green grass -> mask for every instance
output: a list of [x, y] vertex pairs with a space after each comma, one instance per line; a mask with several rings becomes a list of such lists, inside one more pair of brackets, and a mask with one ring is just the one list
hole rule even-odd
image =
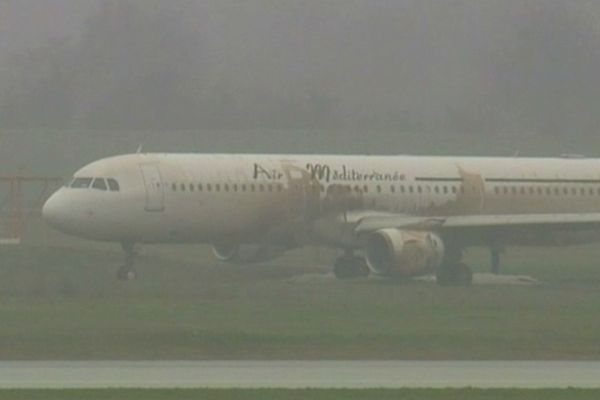
[[366, 400], [373, 399], [384, 400], [388, 399], [419, 400], [460, 400], [464, 399], [475, 400], [517, 399], [522, 400], [556, 400], [561, 399], [576, 400], [597, 399], [600, 395], [600, 390], [582, 390], [576, 389], [554, 390], [509, 390], [493, 389], [489, 390], [469, 389], [412, 389], [390, 390], [375, 389], [371, 390], [222, 390], [201, 389], [197, 390], [0, 390], [0, 400], [35, 400], [39, 399], [50, 400], [68, 400], [72, 399], [101, 400], [116, 400], [121, 399], [134, 400], [138, 399], [151, 400], [164, 400], [175, 399], [179, 400], [198, 399], [225, 400], [268, 400], [272, 399], [283, 400], [309, 399], [314, 400]]
[[[216, 263], [204, 246], [150, 246], [143, 248], [138, 261], [139, 280], [128, 283], [115, 282], [114, 273], [122, 257], [118, 246], [81, 242], [51, 235], [21, 246], [0, 248], [0, 360], [50, 359], [456, 359], [600, 359], [600, 319], [597, 314], [600, 307], [600, 248], [596, 246], [561, 249], [511, 250], [504, 258], [504, 272], [529, 274], [543, 281], [542, 285], [530, 287], [502, 286], [476, 286], [469, 288], [443, 288], [427, 282], [394, 282], [375, 280], [338, 281], [331, 279], [295, 280], [290, 278], [306, 273], [327, 273], [334, 254], [324, 250], [295, 251], [283, 258], [264, 265], [229, 266]], [[487, 270], [487, 253], [471, 251], [466, 261], [482, 270]]]

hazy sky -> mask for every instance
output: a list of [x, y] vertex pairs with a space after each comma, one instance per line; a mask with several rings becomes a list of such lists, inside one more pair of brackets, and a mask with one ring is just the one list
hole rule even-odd
[[8, 51], [20, 51], [45, 44], [51, 38], [62, 38], [80, 33], [84, 21], [97, 6], [98, 0], [0, 0], [0, 50], [4, 55]]
[[[84, 43], [65, 52], [64, 67], [69, 71], [64, 83], [75, 92], [76, 117], [101, 108], [106, 116], [117, 111], [105, 108], [119, 98], [131, 106], [130, 115], [141, 120], [160, 111], [185, 114], [185, 104], [191, 104], [188, 114], [198, 109], [213, 119], [212, 128], [237, 120], [255, 127], [306, 126], [365, 127], [388, 127], [392, 129], [533, 132], [560, 133], [570, 129], [590, 134], [600, 129], [600, 79], [600, 2], [593, 0], [331, 0], [171, 0], [0, 0], [0, 61], [65, 37]], [[150, 105], [147, 99], [167, 93], [187, 99], [174, 111], [162, 110], [160, 99]], [[84, 69], [93, 63], [103, 64], [103, 74]], [[23, 71], [21, 77], [24, 87], [35, 81]], [[126, 82], [138, 82], [136, 87], [121, 89]], [[25, 88], [25, 98], [40, 88]], [[0, 89], [8, 82], [0, 74]], [[102, 4], [114, 3], [99, 14]], [[120, 121], [118, 114], [109, 120]]]

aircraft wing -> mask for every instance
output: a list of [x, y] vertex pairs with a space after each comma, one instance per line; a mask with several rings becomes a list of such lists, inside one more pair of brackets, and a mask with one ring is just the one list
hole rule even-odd
[[516, 214], [494, 215], [471, 215], [436, 217], [420, 217], [398, 214], [383, 216], [384, 215], [364, 216], [357, 221], [355, 227], [356, 233], [366, 233], [387, 228], [426, 230], [440, 231], [445, 230], [455, 230], [479, 228], [489, 230], [512, 228], [557, 229], [572, 230], [596, 228], [600, 228], [600, 213], [563, 213], [561, 214]]

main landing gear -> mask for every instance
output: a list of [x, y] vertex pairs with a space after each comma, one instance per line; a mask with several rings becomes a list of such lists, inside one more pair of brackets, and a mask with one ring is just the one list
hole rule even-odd
[[461, 261], [462, 257], [462, 249], [456, 249], [447, 253], [442, 264], [438, 269], [436, 273], [436, 280], [439, 285], [444, 286], [471, 286], [473, 278], [473, 273], [471, 269], [468, 265]]
[[334, 275], [339, 279], [349, 279], [369, 276], [369, 269], [364, 258], [362, 257], [356, 256], [350, 251], [346, 251], [345, 254], [337, 258], [334, 265]]
[[135, 253], [134, 243], [126, 242], [122, 242], [122, 248], [125, 253], [125, 261], [124, 265], [119, 268], [117, 272], [117, 276], [118, 280], [123, 281], [130, 281], [135, 279], [137, 275], [134, 268], [134, 264], [136, 252]]

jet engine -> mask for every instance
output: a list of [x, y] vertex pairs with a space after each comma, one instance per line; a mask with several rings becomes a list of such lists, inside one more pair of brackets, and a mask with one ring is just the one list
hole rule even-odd
[[247, 244], [239, 244], [221, 243], [219, 244], [213, 244], [212, 248], [215, 256], [221, 261], [237, 264], [245, 264], [265, 262], [275, 259], [283, 255], [286, 250], [284, 247], [265, 245]]
[[365, 250], [367, 265], [374, 274], [391, 276], [408, 277], [424, 275], [433, 272], [441, 265], [444, 255], [444, 245], [440, 237], [433, 232], [413, 231], [407, 231], [395, 229], [383, 229], [370, 234], [367, 238]]

